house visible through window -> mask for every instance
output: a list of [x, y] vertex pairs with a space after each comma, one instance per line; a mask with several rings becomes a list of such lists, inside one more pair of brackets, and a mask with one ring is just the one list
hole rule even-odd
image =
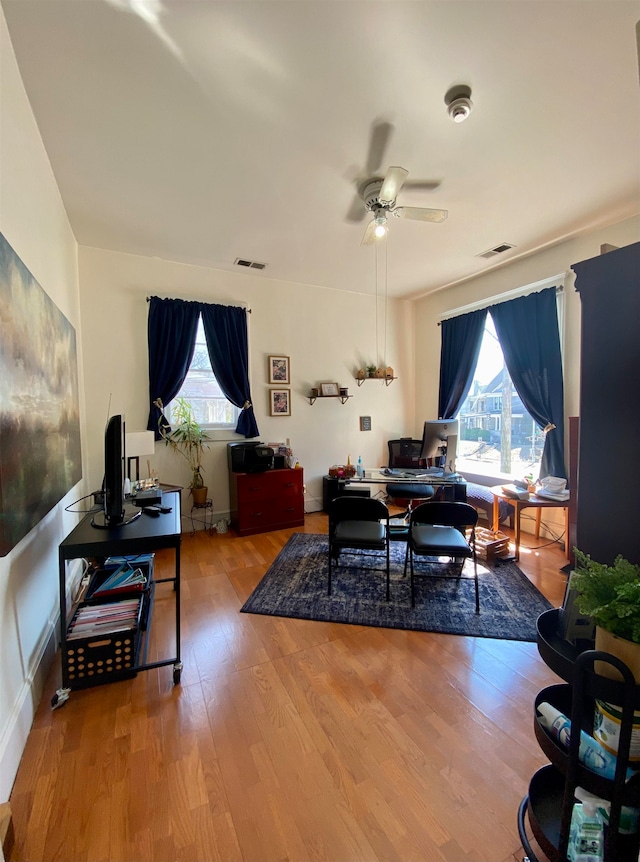
[[[191, 404], [196, 420], [203, 427], [235, 430], [238, 420], [240, 410], [225, 397], [217, 381], [211, 366], [201, 317], [197, 328], [194, 355], [182, 387], [178, 394]], [[166, 409], [167, 419], [173, 424], [172, 402]]]
[[497, 477], [522, 477], [531, 472], [537, 478], [544, 444], [544, 435], [527, 411], [514, 388], [506, 367], [490, 312], [487, 316], [479, 358], [470, 390], [458, 414], [459, 428], [458, 450], [456, 465], [457, 470]]

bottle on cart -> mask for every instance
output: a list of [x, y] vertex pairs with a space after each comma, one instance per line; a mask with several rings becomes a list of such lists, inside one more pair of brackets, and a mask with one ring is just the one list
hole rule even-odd
[[585, 792], [578, 786], [575, 791], [575, 796], [581, 801], [574, 804], [572, 815], [567, 856], [570, 862], [600, 862], [604, 857], [604, 836], [603, 823], [597, 809], [597, 804], [590, 795]]

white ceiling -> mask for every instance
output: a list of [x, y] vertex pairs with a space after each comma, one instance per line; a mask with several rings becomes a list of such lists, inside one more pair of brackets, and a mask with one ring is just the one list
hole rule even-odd
[[[571, 236], [640, 212], [640, 95], [635, 25], [640, 16], [640, 4], [623, 0], [541, 0], [405, 2], [401, 0], [258, 0], [1, 0], [20, 70], [76, 237], [79, 244], [238, 271], [233, 262], [240, 257], [269, 264], [258, 276], [366, 293], [375, 292], [376, 249], [360, 245], [366, 222], [348, 221], [358, 181], [367, 176], [367, 154], [373, 125], [388, 120], [394, 127], [377, 173], [394, 164], [409, 169], [409, 179], [438, 183], [435, 189], [400, 193], [398, 203], [448, 209], [449, 217], [442, 225], [393, 219], [388, 248], [388, 291], [390, 296], [420, 296]], [[473, 114], [457, 125], [446, 116], [445, 93], [461, 82], [472, 87]], [[505, 241], [516, 248], [487, 261], [476, 256]]]

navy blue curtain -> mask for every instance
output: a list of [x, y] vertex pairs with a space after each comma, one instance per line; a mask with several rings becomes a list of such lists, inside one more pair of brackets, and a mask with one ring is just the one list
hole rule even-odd
[[147, 429], [153, 431], [156, 440], [160, 440], [159, 423], [164, 414], [155, 402], [159, 400], [162, 405], [168, 404], [180, 391], [193, 357], [195, 346], [195, 339], [200, 309], [199, 303], [175, 299], [163, 299], [152, 296], [149, 302], [148, 331], [149, 371], [149, 394], [150, 408]]
[[489, 307], [492, 316], [507, 368], [515, 388], [524, 405], [539, 427], [546, 430], [540, 473], [540, 478], [551, 475], [567, 479], [564, 456], [564, 400], [562, 366], [556, 299], [556, 288], [549, 288], [542, 291]]
[[441, 349], [438, 418], [443, 419], [453, 419], [457, 414], [469, 390], [476, 367], [481, 346], [487, 313], [486, 308], [442, 321], [441, 326]]
[[212, 304], [200, 304], [205, 335], [212, 368], [225, 397], [237, 407], [242, 408], [235, 431], [247, 437], [256, 437], [259, 433], [251, 400], [248, 371], [248, 340], [246, 310], [242, 308]]

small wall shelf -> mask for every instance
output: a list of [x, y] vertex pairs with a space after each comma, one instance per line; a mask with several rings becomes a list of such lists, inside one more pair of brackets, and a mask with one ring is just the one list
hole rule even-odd
[[310, 395], [306, 397], [308, 397], [311, 406], [314, 404], [316, 400], [321, 399], [331, 399], [335, 398], [340, 400], [342, 404], [345, 404], [348, 399], [354, 397], [351, 395], [334, 395], [324, 396], [320, 395], [316, 396]]
[[395, 377], [374, 377], [356, 378], [357, 385], [359, 387], [368, 380], [379, 381], [384, 381], [385, 385], [388, 386], [395, 380], [399, 378]]

